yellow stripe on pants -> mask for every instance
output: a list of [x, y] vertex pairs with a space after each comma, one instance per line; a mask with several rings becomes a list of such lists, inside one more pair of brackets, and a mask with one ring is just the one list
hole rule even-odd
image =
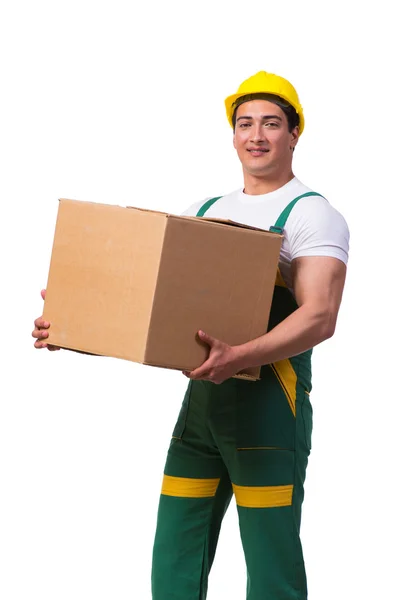
[[214, 497], [220, 480], [219, 478], [207, 479], [176, 477], [164, 475], [161, 494], [170, 496], [181, 497], [197, 498]]
[[292, 505], [293, 485], [277, 486], [241, 486], [233, 484], [232, 483], [237, 505], [242, 507], [257, 508], [268, 508], [286, 506]]

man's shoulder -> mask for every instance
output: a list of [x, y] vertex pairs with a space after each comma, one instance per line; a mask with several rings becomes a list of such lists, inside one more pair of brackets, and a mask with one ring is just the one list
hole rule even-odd
[[321, 218], [322, 220], [328, 219], [334, 215], [335, 217], [343, 219], [345, 221], [344, 217], [331, 202], [331, 201], [324, 193], [307, 188], [303, 185], [304, 191], [299, 196], [305, 195], [300, 198], [293, 208], [291, 216], [293, 220], [304, 220], [315, 222], [319, 222]]
[[330, 256], [341, 259], [346, 265], [348, 256], [350, 235], [348, 225], [343, 215], [322, 195], [310, 195], [299, 200], [293, 208], [287, 220], [285, 228], [285, 236], [290, 249], [291, 259], [308, 256]]
[[310, 194], [310, 193], [319, 195], [318, 197], [322, 196], [323, 198], [323, 193], [316, 189], [312, 188], [305, 184], [296, 177], [294, 177], [287, 185], [282, 188], [288, 195], [293, 198], [301, 196], [305, 194]]
[[334, 233], [334, 231], [341, 232], [348, 236], [348, 225], [343, 215], [323, 196], [313, 195], [300, 199], [293, 208], [287, 220], [287, 232], [289, 236], [297, 235], [301, 232], [306, 232], [309, 236], [313, 232], [326, 235]]

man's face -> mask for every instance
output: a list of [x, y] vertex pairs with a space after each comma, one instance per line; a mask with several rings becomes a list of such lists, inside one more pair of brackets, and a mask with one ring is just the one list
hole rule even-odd
[[236, 124], [234, 134], [233, 143], [243, 167], [245, 173], [260, 177], [277, 175], [280, 170], [284, 171], [291, 167], [293, 149], [298, 139], [298, 126], [292, 132], [288, 131], [287, 117], [280, 107], [268, 101], [256, 99], [242, 104], [238, 108], [236, 114]]

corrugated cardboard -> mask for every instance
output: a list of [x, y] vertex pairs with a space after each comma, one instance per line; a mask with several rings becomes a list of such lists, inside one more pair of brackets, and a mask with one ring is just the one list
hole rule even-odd
[[[49, 273], [43, 317], [50, 322], [49, 343], [85, 352], [125, 359], [149, 365], [191, 371], [207, 359], [209, 348], [200, 342], [196, 335], [199, 328], [230, 345], [240, 344], [266, 333], [282, 236], [218, 220], [178, 216], [147, 210], [64, 199], [60, 200]], [[242, 374], [257, 378], [260, 372], [258, 368], [248, 370]]]

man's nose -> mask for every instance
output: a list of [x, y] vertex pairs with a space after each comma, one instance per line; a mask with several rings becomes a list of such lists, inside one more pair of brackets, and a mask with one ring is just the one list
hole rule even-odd
[[264, 140], [265, 138], [264, 134], [264, 130], [262, 124], [255, 124], [253, 129], [252, 136], [252, 141], [254, 142], [258, 142], [258, 143]]

